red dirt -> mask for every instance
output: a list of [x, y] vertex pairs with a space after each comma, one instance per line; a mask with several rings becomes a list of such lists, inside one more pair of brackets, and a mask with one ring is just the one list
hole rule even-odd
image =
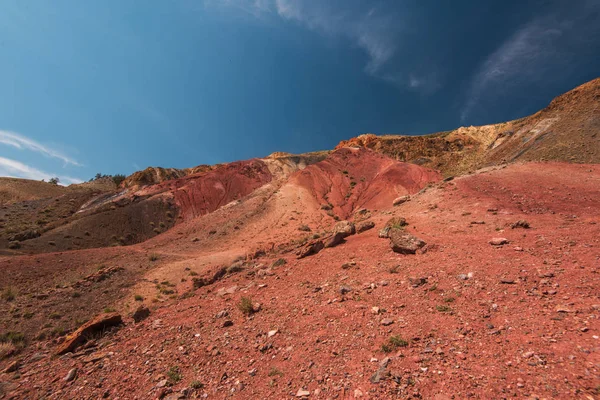
[[[310, 398], [530, 398], [594, 399], [600, 386], [600, 166], [557, 163], [535, 163], [511, 166], [454, 179], [420, 192], [400, 206], [391, 207], [392, 194], [413, 193], [436, 176], [423, 172], [405, 180], [363, 151], [364, 172], [354, 160], [355, 151], [341, 150], [329, 160], [294, 174], [288, 184], [268, 183], [239, 202], [180, 224], [145, 243], [128, 247], [0, 259], [0, 285], [25, 286], [32, 294], [49, 286], [41, 272], [59, 275], [66, 264], [78, 272], [85, 263], [88, 276], [94, 263], [103, 262], [125, 268], [100, 284], [87, 287], [98, 303], [115, 300], [117, 294], [102, 295], [112, 279], [138, 283], [133, 287], [121, 286], [122, 300], [114, 306], [122, 312], [134, 310], [133, 294], [141, 292], [152, 309], [151, 317], [138, 324], [126, 318], [126, 327], [110, 333], [75, 354], [54, 358], [55, 342], [34, 341], [17, 358], [23, 363], [18, 372], [0, 375], [7, 398], [158, 398], [170, 391], [178, 395], [195, 380], [204, 386], [186, 391], [188, 398], [293, 398], [301, 387], [310, 391]], [[333, 182], [328, 199], [344, 217], [366, 204], [376, 228], [347, 238], [345, 243], [298, 261], [292, 251], [308, 234], [296, 230], [300, 224], [309, 225], [313, 232], [330, 230], [335, 221], [318, 207], [328, 190], [315, 180], [318, 175]], [[425, 254], [399, 255], [391, 251], [388, 239], [378, 238], [378, 230], [393, 216], [406, 217], [408, 232], [428, 242]], [[202, 274], [259, 248], [274, 250], [211, 285], [193, 290], [191, 272]], [[173, 282], [177, 294], [190, 293], [175, 301], [153, 293], [153, 280]], [[236, 307], [243, 295], [261, 304], [261, 311], [247, 317]], [[370, 191], [359, 186], [361, 174], [382, 183], [373, 187], [387, 200], [365, 197]], [[375, 384], [369, 381], [385, 356], [390, 357], [386, 378]], [[381, 349], [393, 334], [408, 342], [386, 354]], [[343, 202], [351, 177], [356, 179], [356, 198], [351, 205]], [[9, 307], [33, 303], [27, 296], [18, 296], [12, 305], [2, 304], [0, 311], [8, 316]], [[69, 305], [59, 297], [45, 304], [44, 313]], [[497, 247], [487, 243], [493, 237], [506, 237], [511, 244]], [[511, 223], [526, 219], [531, 229], [510, 229]], [[79, 368], [75, 380], [62, 380], [71, 368]], [[349, 172], [339, 179], [330, 175], [338, 167]], [[423, 276], [428, 282], [416, 287], [410, 283]], [[144, 257], [156, 251], [159, 261], [151, 262]], [[280, 256], [288, 261], [285, 265], [271, 266]], [[40, 260], [39, 271], [25, 268]], [[225, 309], [230, 315], [221, 319], [215, 315]], [[169, 375], [173, 387], [161, 387]], [[341, 296], [342, 285], [352, 290]], [[6, 327], [16, 321], [3, 319]], [[3, 369], [11, 360], [0, 361]], [[380, 324], [389, 317], [391, 325]], [[277, 329], [271, 338], [266, 332]]]
[[300, 186], [308, 190], [317, 200], [322, 205], [331, 205], [334, 213], [343, 219], [348, 218], [356, 210], [362, 208], [379, 209], [389, 207], [395, 198], [401, 195], [416, 193], [429, 183], [440, 180], [441, 176], [438, 172], [411, 164], [398, 162], [375, 152], [364, 148], [341, 148], [332, 153], [327, 159], [298, 172], [290, 178], [290, 183]]

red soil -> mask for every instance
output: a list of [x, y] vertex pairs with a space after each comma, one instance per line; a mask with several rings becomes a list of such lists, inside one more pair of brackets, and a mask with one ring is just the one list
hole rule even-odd
[[220, 207], [232, 201], [237, 200], [249, 194], [259, 187], [271, 181], [272, 177], [267, 165], [263, 161], [256, 159], [223, 164], [212, 171], [198, 173], [144, 188], [136, 193], [136, 195], [146, 195], [152, 193], [170, 192], [174, 197], [183, 219], [188, 220], [214, 211]]
[[[547, 163], [516, 165], [463, 177], [428, 188], [397, 208], [382, 202], [378, 211], [369, 210], [375, 229], [346, 238], [348, 242], [299, 261], [289, 250], [289, 239], [303, 237], [296, 224], [307, 223], [314, 231], [331, 228], [334, 220], [313, 204], [328, 192], [309, 178], [344, 165], [349, 178], [360, 178], [349, 149], [331, 157], [348, 157], [344, 162], [334, 160], [293, 176], [290, 183], [280, 187], [271, 182], [234, 205], [183, 223], [141, 245], [110, 249], [111, 259], [99, 250], [16, 258], [2, 264], [1, 284], [10, 282], [16, 271], [41, 259], [43, 271], [61, 268], [58, 258], [74, 267], [101, 259], [130, 271], [142, 266], [146, 278], [176, 282], [177, 293], [191, 293], [176, 301], [163, 298], [152, 304], [150, 318], [138, 324], [127, 318], [125, 327], [98, 340], [92, 347], [56, 359], [52, 355], [57, 346], [51, 341], [33, 342], [19, 357], [22, 363], [19, 372], [0, 375], [9, 398], [158, 398], [171, 391], [177, 396], [195, 380], [205, 386], [185, 392], [188, 398], [293, 398], [301, 387], [310, 391], [310, 398], [529, 398], [594, 399], [600, 385], [600, 166]], [[393, 215], [408, 219], [407, 231], [429, 243], [426, 253], [407, 256], [392, 253], [388, 240], [379, 238], [377, 232]], [[269, 243], [276, 249], [239, 272], [228, 274], [217, 283], [193, 290], [190, 272], [202, 274]], [[247, 318], [237, 307], [242, 295], [262, 304], [261, 310]], [[116, 307], [123, 311], [136, 307], [131, 296], [146, 287], [140, 279]], [[344, 192], [328, 197], [343, 214], [369, 203], [356, 200], [351, 207], [343, 203]], [[386, 355], [390, 360], [385, 378], [376, 384], [369, 381]], [[408, 342], [386, 354], [381, 349], [393, 334]], [[376, 180], [387, 169], [366, 164], [364, 173]], [[487, 242], [494, 237], [506, 237], [511, 243], [496, 248]], [[530, 223], [531, 229], [511, 229], [509, 225], [521, 219]], [[139, 258], [147, 252], [156, 252], [160, 259], [153, 264]], [[380, 191], [387, 199], [403, 192], [396, 187]], [[62, 380], [71, 368], [79, 368], [75, 380]], [[424, 284], [413, 288], [410, 278], [427, 278]], [[350, 185], [332, 177], [333, 188]], [[288, 261], [284, 266], [271, 266], [280, 256]], [[169, 375], [174, 386], [161, 387]], [[386, 181], [406, 187], [393, 176]], [[216, 314], [224, 310], [230, 315], [219, 319]], [[342, 285], [352, 290], [341, 296]], [[342, 264], [352, 261], [357, 264], [342, 268]], [[389, 317], [391, 325], [380, 323]], [[224, 327], [224, 320], [234, 324]]]
[[441, 176], [438, 172], [411, 164], [396, 161], [370, 150], [363, 148], [341, 148], [332, 153], [328, 158], [321, 162], [309, 166], [291, 177], [290, 183], [307, 189], [321, 205], [331, 204], [335, 214], [342, 218], [346, 218], [359, 208], [379, 209], [389, 207], [395, 198], [401, 195], [416, 193], [429, 183], [440, 180]]

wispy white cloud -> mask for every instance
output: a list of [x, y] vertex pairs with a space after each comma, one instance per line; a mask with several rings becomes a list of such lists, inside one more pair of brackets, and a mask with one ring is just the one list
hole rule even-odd
[[396, 65], [391, 66], [391, 61], [398, 52], [400, 39], [403, 28], [403, 18], [398, 12], [387, 7], [375, 7], [365, 2], [349, 0], [232, 0], [205, 0], [205, 6], [212, 7], [222, 7], [240, 10], [253, 16], [262, 18], [266, 15], [276, 15], [286, 20], [295, 22], [312, 31], [331, 37], [338, 37], [345, 38], [364, 51], [368, 58], [364, 70], [369, 75], [386, 81], [396, 86], [415, 90], [431, 92], [440, 87], [437, 81], [430, 81], [430, 76], [423, 75], [419, 80], [420, 84], [416, 85], [408, 72]]
[[551, 77], [565, 76], [577, 64], [582, 52], [593, 50], [588, 44], [599, 45], [589, 41], [598, 39], [600, 32], [600, 25], [598, 19], [588, 17], [600, 11], [600, 2], [595, 0], [582, 0], [569, 9], [566, 13], [562, 10], [551, 10], [545, 14], [537, 17], [520, 28], [487, 58], [472, 79], [467, 95], [466, 101], [461, 111], [461, 122], [466, 121], [476, 110], [484, 112], [496, 102], [498, 98], [508, 94], [523, 93], [536, 85], [542, 85]]
[[50, 173], [34, 168], [19, 161], [6, 158], [0, 156], [0, 176], [20, 178], [36, 180], [48, 180], [55, 177], [59, 178], [61, 184], [67, 185], [69, 184], [82, 183], [82, 179]]
[[66, 164], [70, 164], [76, 166], [82, 166], [80, 163], [58, 151], [40, 143], [21, 134], [4, 130], [0, 130], [0, 143], [19, 149], [23, 149], [36, 152], [48, 157], [60, 159]]

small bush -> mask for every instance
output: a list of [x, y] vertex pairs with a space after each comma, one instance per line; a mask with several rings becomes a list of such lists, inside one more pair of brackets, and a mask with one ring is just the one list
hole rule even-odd
[[16, 297], [16, 293], [14, 289], [10, 287], [6, 287], [2, 292], [1, 294], [1, 298], [6, 301], [8, 302], [13, 301]]
[[298, 227], [298, 230], [306, 232], [310, 232], [311, 230], [311, 229], [308, 225], [304, 224]]
[[177, 382], [181, 381], [182, 377], [182, 375], [178, 366], [173, 366], [167, 371], [166, 375], [168, 378], [171, 384], [177, 383]]
[[109, 313], [117, 311], [115, 309], [110, 307], [107, 307], [103, 309], [104, 313]]
[[406, 347], [410, 344], [405, 340], [399, 336], [395, 335], [397, 336], [391, 336], [386, 343], [382, 344], [381, 349], [384, 353], [389, 353], [397, 349], [402, 347]]
[[50, 241], [49, 240], [48, 245], [52, 246], [56, 246], [56, 242], [52, 241]]
[[11, 249], [18, 249], [22, 246], [21, 245], [19, 241], [11, 241], [10, 243], [9, 241], [8, 248]]
[[56, 319], [61, 319], [62, 317], [62, 315], [58, 313], [54, 312], [53, 312], [48, 315], [48, 318], [58, 320]]
[[77, 292], [73, 292], [71, 295], [72, 298], [77, 298], [81, 297], [81, 293]]
[[204, 386], [204, 384], [197, 380], [195, 380], [190, 383], [190, 388], [195, 390], [202, 389]]
[[137, 301], [143, 301], [144, 298], [142, 298], [144, 297], [138, 294], [137, 293], [134, 297], [134, 300]]
[[436, 305], [436, 310], [440, 312], [447, 312], [451, 311], [451, 308], [449, 306], [443, 305], [438, 305], [437, 307]]
[[247, 297], [242, 297], [238, 305], [238, 309], [245, 315], [251, 315], [254, 311], [253, 303], [251, 298]]
[[164, 229], [166, 227], [165, 223], [161, 221], [160, 223], [159, 221], [159, 227]]
[[159, 258], [159, 256], [157, 254], [153, 253], [149, 255], [149, 261], [153, 262], [158, 260]]
[[3, 334], [0, 334], [0, 343], [12, 343], [13, 345], [17, 345], [21, 344], [25, 341], [25, 337], [23, 333], [19, 332], [11, 331], [8, 332]]
[[268, 375], [268, 376], [272, 377], [277, 376], [283, 376], [283, 372], [282, 372], [278, 369], [276, 367], [272, 367], [269, 372]]
[[451, 303], [455, 301], [455, 298], [453, 297], [448, 297], [444, 299], [444, 302], [449, 303]]
[[[17, 348], [16, 347], [13, 343], [9, 342], [4, 342], [0, 343], [0, 360], [1, 360], [8, 357], [17, 352]], [[2, 394], [1, 391], [0, 394]]]
[[279, 258], [273, 263], [273, 267], [277, 267], [282, 266], [288, 263], [287, 262], [284, 258]]

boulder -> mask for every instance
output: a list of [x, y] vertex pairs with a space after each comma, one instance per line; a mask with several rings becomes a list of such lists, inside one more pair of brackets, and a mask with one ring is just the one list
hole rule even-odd
[[352, 235], [356, 233], [356, 229], [354, 223], [353, 223], [349, 221], [345, 220], [339, 222], [335, 225], [333, 230], [334, 234], [337, 233], [341, 233], [346, 237]]
[[317, 240], [307, 243], [298, 253], [298, 259], [303, 258], [312, 255], [316, 254], [324, 248], [324, 244], [322, 240]]
[[357, 233], [361, 233], [365, 231], [369, 230], [375, 227], [375, 223], [372, 221], [363, 221], [356, 226], [356, 231]]
[[505, 238], [492, 238], [489, 242], [491, 245], [496, 246], [501, 246], [509, 243], [509, 240]]
[[401, 196], [393, 200], [393, 206], [397, 206], [402, 204], [410, 200], [410, 196], [408, 195], [403, 195], [405, 196]]
[[327, 248], [334, 247], [344, 242], [344, 238], [347, 236], [343, 233], [341, 232], [337, 232], [332, 235], [328, 237], [323, 240], [324, 247]]
[[77, 347], [78, 347], [87, 341], [87, 337], [95, 333], [101, 332], [110, 327], [120, 325], [122, 322], [122, 318], [120, 314], [114, 312], [110, 313], [105, 313], [97, 316], [83, 325], [74, 332], [66, 337], [66, 339], [61, 343], [56, 351], [56, 355], [61, 355], [66, 353], [75, 351]]
[[404, 254], [415, 254], [417, 250], [423, 248], [426, 244], [424, 241], [410, 234], [400, 230], [392, 229], [389, 236], [390, 238], [390, 244], [393, 251], [397, 253]]

